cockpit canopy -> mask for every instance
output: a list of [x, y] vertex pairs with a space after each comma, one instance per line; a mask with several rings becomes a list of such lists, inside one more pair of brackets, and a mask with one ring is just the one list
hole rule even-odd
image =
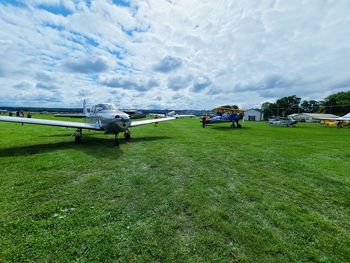
[[91, 112], [93, 113], [97, 113], [101, 111], [116, 111], [118, 110], [116, 106], [112, 104], [108, 103], [102, 103], [104, 104], [99, 104], [95, 105], [91, 108]]

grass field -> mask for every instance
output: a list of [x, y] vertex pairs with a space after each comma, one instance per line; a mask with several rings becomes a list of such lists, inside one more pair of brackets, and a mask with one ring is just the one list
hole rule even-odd
[[134, 128], [131, 142], [122, 141], [119, 149], [112, 146], [114, 137], [94, 132], [86, 132], [82, 145], [74, 145], [73, 129], [0, 123], [0, 261], [19, 262], [25, 261], [94, 262], [282, 262], [350, 262], [350, 128], [339, 129], [310, 124], [300, 124], [295, 128], [277, 127], [262, 123], [244, 123], [242, 129], [229, 129], [227, 123], [201, 129], [199, 120], [187, 119]]

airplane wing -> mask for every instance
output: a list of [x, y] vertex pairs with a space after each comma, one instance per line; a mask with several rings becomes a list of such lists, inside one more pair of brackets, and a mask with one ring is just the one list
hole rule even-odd
[[314, 119], [323, 120], [339, 120], [343, 118], [340, 117], [331, 117], [325, 118], [321, 117], [317, 117]]
[[341, 122], [346, 121], [350, 121], [350, 118], [338, 117], [336, 118], [316, 118], [314, 119], [322, 120], [337, 121]]
[[132, 121], [130, 127], [134, 127], [148, 124], [159, 122], [174, 120], [176, 118], [172, 117], [168, 117], [166, 118], [152, 119], [136, 121]]
[[82, 129], [99, 130], [103, 130], [95, 123], [84, 123], [78, 122], [60, 121], [50, 120], [40, 119], [30, 118], [12, 117], [0, 116], [0, 121], [5, 122], [23, 123], [30, 124], [44, 125], [53, 126]]
[[79, 118], [84, 118], [89, 117], [86, 114], [82, 113], [73, 113], [69, 114], [56, 114], [53, 116], [58, 117], [64, 117]]
[[334, 120], [343, 121], [350, 121], [350, 118], [345, 118], [341, 117]]

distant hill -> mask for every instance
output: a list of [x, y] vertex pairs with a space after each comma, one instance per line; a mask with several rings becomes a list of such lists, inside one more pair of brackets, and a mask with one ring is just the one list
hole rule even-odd
[[[54, 113], [79, 113], [83, 112], [83, 108], [57, 108], [35, 107], [14, 107], [0, 106], [1, 111], [2, 110], [13, 111], [17, 111], [22, 110], [28, 112], [36, 112], [41, 113], [45, 112]], [[198, 110], [177, 110], [169, 109], [165, 110], [153, 109], [136, 109], [143, 112], [146, 114], [151, 113], [156, 113], [163, 114], [167, 113], [171, 111], [175, 111], [178, 114], [191, 114], [199, 116], [206, 114], [204, 113], [209, 113], [212, 111]]]
[[69, 113], [76, 112], [82, 112], [83, 109], [81, 108], [54, 108], [36, 107], [14, 107], [0, 106], [0, 109], [10, 111], [17, 111], [21, 110], [31, 112], [65, 112]]

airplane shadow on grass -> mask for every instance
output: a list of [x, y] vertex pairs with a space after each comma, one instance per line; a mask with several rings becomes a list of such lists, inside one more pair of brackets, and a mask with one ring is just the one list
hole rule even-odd
[[[118, 147], [114, 146], [114, 138], [101, 138], [90, 136], [85, 136], [81, 144], [77, 144], [73, 141], [65, 141], [49, 143], [35, 144], [31, 145], [17, 146], [1, 149], [0, 150], [0, 157], [20, 156], [31, 155], [60, 150], [67, 150], [72, 149], [85, 152], [87, 154], [102, 158], [109, 158], [114, 159], [122, 155], [122, 150]], [[141, 142], [145, 142], [161, 140], [171, 139], [171, 137], [165, 136], [148, 136], [144, 137], [134, 137], [127, 141], [124, 139], [120, 139], [120, 145], [127, 144], [132, 144]], [[61, 137], [61, 135], [51, 135], [49, 136], [42, 136], [45, 137]], [[113, 154], [106, 154], [109, 150], [114, 149]], [[72, 138], [66, 135], [63, 137]]]

